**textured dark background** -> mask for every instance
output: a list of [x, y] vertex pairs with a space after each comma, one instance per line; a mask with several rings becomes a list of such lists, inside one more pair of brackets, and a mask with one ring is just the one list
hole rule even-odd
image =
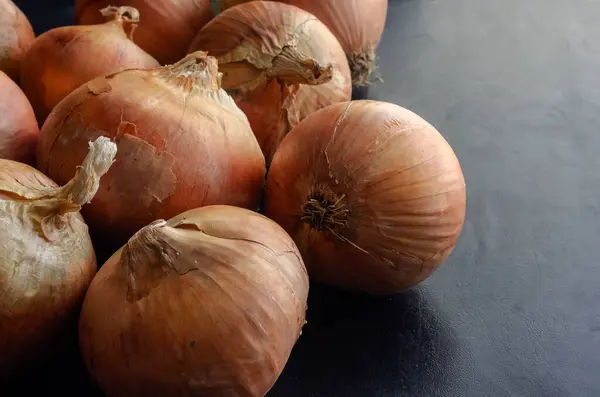
[[[421, 287], [393, 298], [376, 299], [342, 293], [315, 286], [310, 295], [308, 325], [271, 397], [521, 396], [600, 396], [600, 268], [598, 260], [600, 221], [600, 3], [596, 0], [392, 0], [378, 63], [386, 82], [361, 94], [373, 99], [395, 102], [413, 110], [432, 122], [450, 142], [462, 163], [468, 187], [468, 214], [459, 245], [449, 261]], [[20, 396], [31, 386], [44, 387], [49, 395], [74, 390], [80, 396], [94, 395], [83, 372], [71, 364], [77, 355], [66, 352], [43, 374], [33, 374], [20, 387]], [[72, 9], [66, 1], [17, 1], [39, 32], [72, 22]]]

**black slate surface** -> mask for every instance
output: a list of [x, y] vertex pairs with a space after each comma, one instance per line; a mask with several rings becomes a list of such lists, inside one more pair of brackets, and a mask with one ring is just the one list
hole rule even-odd
[[[468, 188], [467, 218], [458, 246], [449, 261], [419, 288], [391, 298], [369, 298], [313, 286], [309, 304], [309, 321], [284, 373], [269, 396], [282, 397], [515, 396], [600, 396], [600, 265], [597, 258], [600, 221], [600, 3], [596, 0], [405, 0], [391, 1], [386, 31], [380, 49], [380, 70], [386, 82], [360, 94], [373, 99], [394, 102], [413, 110], [434, 124], [453, 146], [463, 166]], [[44, 374], [33, 374], [21, 386], [45, 387], [47, 395], [73, 390], [80, 396], [94, 396], [85, 376], [66, 352]], [[39, 32], [54, 26], [71, 23], [72, 8], [60, 6], [60, 1], [18, 1]], [[28, 395], [27, 388], [7, 395]]]

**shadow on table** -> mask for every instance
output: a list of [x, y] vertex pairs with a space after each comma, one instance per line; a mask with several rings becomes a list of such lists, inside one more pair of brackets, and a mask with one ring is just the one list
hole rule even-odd
[[428, 303], [425, 294], [417, 289], [393, 297], [377, 298], [337, 291], [321, 286], [313, 286], [309, 300], [308, 321], [284, 372], [268, 396], [273, 397], [332, 397], [398, 395], [402, 393], [409, 395], [421, 394], [434, 384], [436, 388], [444, 384], [455, 348], [449, 328], [444, 327]]

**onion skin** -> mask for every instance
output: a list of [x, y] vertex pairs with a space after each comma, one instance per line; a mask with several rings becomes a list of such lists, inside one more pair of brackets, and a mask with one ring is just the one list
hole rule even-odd
[[32, 107], [24, 94], [16, 84], [7, 75], [0, 71], [0, 159], [7, 159], [30, 164], [34, 164], [35, 150], [39, 134], [39, 128]]
[[35, 39], [35, 34], [29, 21], [20, 9], [10, 0], [0, 0], [0, 70], [8, 75], [16, 82], [18, 82], [20, 71], [20, 65], [25, 55]]
[[302, 254], [312, 279], [347, 289], [376, 294], [392, 294], [409, 288], [429, 277], [450, 254], [459, 236], [464, 220], [466, 199], [464, 178], [458, 161], [452, 149], [435, 128], [415, 114], [396, 105], [374, 101], [355, 101], [329, 107], [312, 115], [300, 124], [286, 137], [272, 163], [267, 180], [266, 214], [281, 225], [294, 238]]
[[308, 277], [300, 255], [293, 241], [278, 225], [261, 215], [244, 209], [224, 206], [213, 206], [189, 211], [166, 222], [155, 222], [139, 232], [104, 264], [88, 290], [80, 318], [80, 344], [85, 363], [99, 386], [111, 397], [158, 396], [262, 397], [270, 389], [281, 372], [304, 325], [308, 290]]
[[142, 48], [163, 64], [175, 63], [186, 55], [187, 48], [198, 31], [203, 26], [213, 17], [210, 0], [77, 0], [75, 7], [76, 22], [85, 25], [103, 23], [97, 11], [108, 6], [129, 6], [138, 9], [143, 18], [135, 37], [135, 42]]
[[117, 147], [111, 142], [94, 143], [90, 156], [75, 178], [68, 184], [61, 188], [41, 173], [27, 165], [9, 160], [0, 160], [0, 276], [0, 378], [7, 378], [41, 364], [55, 344], [71, 326], [76, 330], [76, 319], [86, 290], [96, 271], [96, 260], [87, 228], [79, 212], [80, 207], [92, 198], [97, 187], [96, 182], [110, 165]]
[[332, 104], [350, 100], [352, 91], [350, 72], [342, 48], [328, 29], [312, 15], [296, 7], [274, 2], [251, 2], [228, 10], [216, 17], [199, 32], [190, 47], [190, 51], [202, 50], [219, 59], [220, 69], [224, 74], [223, 86], [232, 96], [238, 105], [246, 114], [269, 163], [282, 139], [293, 127], [312, 112]]
[[105, 234], [121, 244], [142, 227], [159, 218], [167, 219], [189, 209], [207, 205], [224, 204], [255, 209], [260, 201], [265, 179], [265, 161], [245, 116], [226, 93], [220, 88], [216, 60], [197, 51], [175, 65], [149, 70], [129, 70], [96, 79], [87, 83], [71, 94], [56, 107], [42, 128], [37, 155], [37, 167], [59, 183], [67, 180], [74, 174], [77, 164], [83, 156], [86, 142], [100, 136], [108, 136], [120, 145], [116, 162], [104, 179], [93, 203], [85, 207], [83, 213], [93, 233]]
[[44, 121], [55, 106], [70, 93], [83, 84], [97, 77], [125, 69], [134, 68], [148, 69], [158, 67], [158, 62], [132, 41], [134, 31], [140, 16], [135, 9], [112, 7], [113, 11], [105, 10], [107, 21], [101, 25], [60, 27], [49, 31], [38, 37], [26, 56], [21, 69], [21, 84], [25, 93], [30, 100], [40, 123]]
[[[370, 77], [375, 68], [376, 50], [384, 30], [388, 7], [388, 0], [276, 0], [280, 2], [296, 6], [313, 14], [327, 26], [339, 41], [348, 57], [354, 85], [359, 86], [371, 86]], [[221, 9], [225, 9], [250, 0], [221, 0]]]

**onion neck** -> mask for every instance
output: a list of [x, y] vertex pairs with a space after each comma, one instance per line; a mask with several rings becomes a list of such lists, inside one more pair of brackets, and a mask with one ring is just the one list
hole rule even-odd
[[159, 76], [171, 83], [188, 91], [196, 90], [213, 92], [218, 91], [221, 87], [221, 75], [218, 70], [218, 62], [214, 57], [208, 56], [206, 52], [201, 51], [197, 51], [188, 55], [177, 63], [160, 68], [156, 70]]
[[333, 76], [333, 67], [331, 63], [322, 66], [318, 61], [308, 56], [303, 54], [294, 46], [283, 46], [282, 51], [273, 59], [272, 66], [267, 72], [267, 77], [276, 78], [285, 83], [292, 84], [320, 85], [329, 82]]
[[122, 6], [109, 6], [104, 8], [100, 11], [108, 23], [113, 22], [117, 23], [123, 30], [129, 39], [133, 42], [133, 35], [140, 21], [140, 15], [138, 10], [134, 7]]

